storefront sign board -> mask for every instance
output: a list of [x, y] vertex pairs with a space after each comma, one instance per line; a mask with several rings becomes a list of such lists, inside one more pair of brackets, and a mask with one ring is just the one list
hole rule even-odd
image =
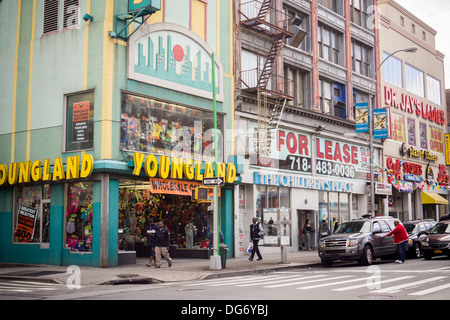
[[15, 234], [18, 242], [31, 242], [34, 236], [35, 226], [37, 214], [37, 209], [29, 207], [23, 205], [19, 205], [18, 214], [18, 218], [16, 230]]
[[80, 156], [67, 157], [65, 166], [62, 159], [63, 158], [55, 158], [53, 166], [53, 171], [51, 171], [51, 160], [47, 159], [43, 162], [39, 160], [33, 162], [29, 161], [17, 163], [10, 163], [8, 167], [6, 164], [0, 164], [0, 187], [8, 184], [12, 186], [18, 184], [34, 182], [55, 182], [65, 180], [70, 180], [89, 177], [92, 174], [94, 165], [94, 159], [92, 155], [88, 154], [84, 154], [81, 158]]
[[150, 179], [150, 189], [151, 193], [166, 194], [171, 194], [187, 196], [191, 196], [193, 190], [201, 186], [202, 184], [198, 182], [188, 181], [177, 180], [165, 179]]

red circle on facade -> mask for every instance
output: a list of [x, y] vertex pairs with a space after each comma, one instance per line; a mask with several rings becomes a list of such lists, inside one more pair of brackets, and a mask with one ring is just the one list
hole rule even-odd
[[176, 61], [181, 62], [184, 58], [184, 52], [183, 48], [179, 45], [175, 45], [173, 48], [174, 57]]

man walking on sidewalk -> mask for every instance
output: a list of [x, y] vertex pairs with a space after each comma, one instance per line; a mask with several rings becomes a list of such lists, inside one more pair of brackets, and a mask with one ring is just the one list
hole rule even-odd
[[251, 241], [253, 242], [253, 246], [250, 258], [248, 259], [252, 262], [255, 254], [256, 253], [258, 257], [257, 261], [263, 260], [258, 247], [258, 243], [261, 238], [263, 234], [263, 229], [260, 223], [261, 222], [258, 222], [256, 217], [254, 217], [253, 220], [253, 224], [250, 225], [250, 233]]
[[168, 250], [169, 250], [170, 238], [170, 234], [169, 230], [165, 227], [163, 222], [159, 221], [158, 225], [158, 229], [156, 230], [155, 237], [155, 248], [156, 268], [160, 268], [161, 264], [161, 254], [168, 263], [169, 267], [173, 266], [172, 265], [172, 259], [170, 258]]

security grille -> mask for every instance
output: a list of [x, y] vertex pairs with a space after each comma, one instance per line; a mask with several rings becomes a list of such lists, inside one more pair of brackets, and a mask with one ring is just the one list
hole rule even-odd
[[64, 11], [63, 18], [64, 23], [63, 28], [68, 28], [79, 25], [79, 21], [80, 17], [79, 12], [79, 0], [64, 0]]
[[44, 8], [43, 29], [43, 33], [45, 34], [53, 32], [58, 31], [58, 27], [59, 5], [59, 0], [44, 0]]

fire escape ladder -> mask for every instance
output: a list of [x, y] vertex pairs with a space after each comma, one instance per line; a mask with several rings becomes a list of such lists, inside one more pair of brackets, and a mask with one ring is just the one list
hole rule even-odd
[[273, 0], [264, 0], [258, 13], [258, 19], [265, 20], [268, 13], [272, 4]]
[[258, 87], [265, 89], [270, 78], [274, 64], [275, 61], [279, 51], [282, 48], [285, 35], [281, 33], [277, 34], [273, 42], [270, 50], [267, 56], [266, 55], [266, 60], [265, 62], [258, 81]]

